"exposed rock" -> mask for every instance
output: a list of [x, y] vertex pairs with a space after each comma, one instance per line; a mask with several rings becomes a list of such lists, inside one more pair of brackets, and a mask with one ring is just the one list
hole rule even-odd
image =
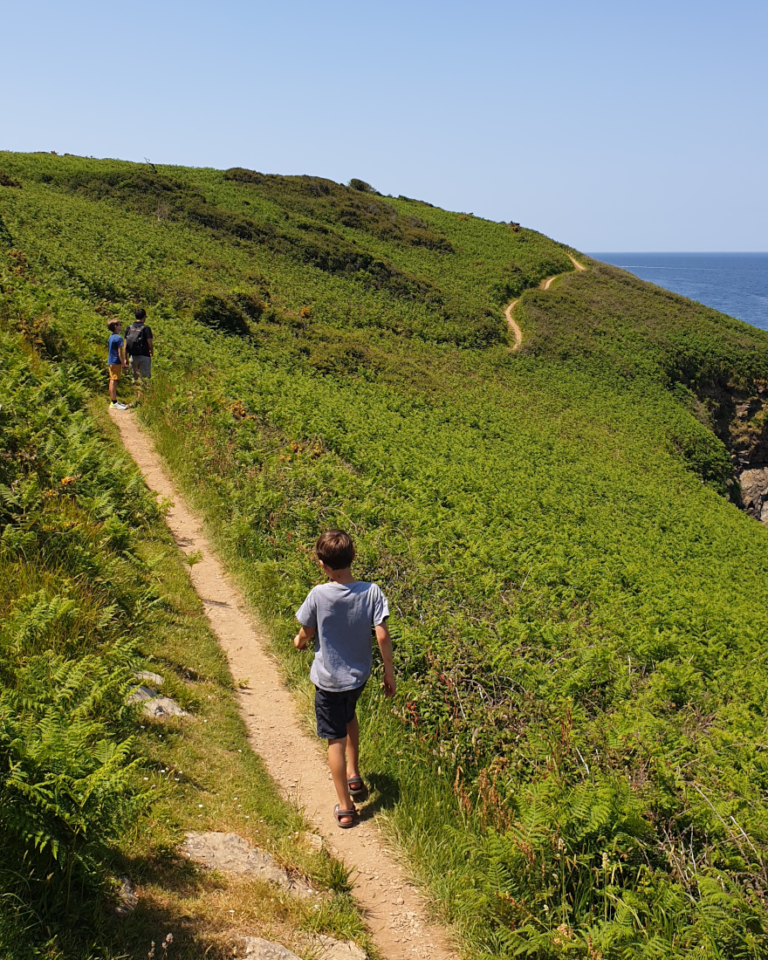
[[127, 703], [131, 704], [147, 700], [158, 696], [158, 691], [151, 687], [141, 685], [130, 693], [127, 699]]
[[128, 704], [144, 702], [143, 712], [146, 717], [156, 720], [161, 720], [171, 717], [181, 717], [190, 716], [175, 701], [168, 697], [160, 696], [157, 690], [148, 686], [142, 685], [131, 692], [127, 699]]
[[258, 937], [244, 937], [245, 947], [245, 957], [254, 960], [301, 960], [296, 955], [281, 944], [270, 942]]
[[295, 879], [267, 853], [249, 844], [245, 839], [234, 833], [212, 832], [189, 832], [181, 849], [185, 855], [208, 868], [241, 875], [250, 874], [273, 883], [298, 896], [316, 896], [316, 892], [306, 883]]
[[190, 716], [175, 701], [167, 697], [156, 697], [145, 702], [143, 711], [146, 716], [152, 719], [164, 719], [168, 717], [183, 717]]
[[121, 876], [121, 885], [117, 894], [117, 905], [115, 908], [115, 913], [118, 918], [123, 919], [130, 915], [135, 909], [138, 903], [138, 897], [133, 884], [128, 876]]
[[354, 943], [350, 941], [338, 941], [331, 937], [322, 935], [319, 935], [314, 938], [318, 948], [317, 960], [367, 960], [367, 954]]
[[133, 674], [134, 678], [138, 680], [153, 684], [157, 686], [162, 686], [164, 683], [164, 678], [159, 674], [148, 671], [140, 671]]
[[768, 519], [768, 467], [760, 467], [743, 471], [739, 476], [741, 488], [742, 502], [745, 510], [748, 514], [765, 523]]
[[314, 852], [321, 852], [324, 848], [324, 843], [322, 835], [306, 831], [301, 834], [301, 839], [304, 845]]
[[705, 384], [700, 391], [700, 398], [703, 402], [703, 422], [712, 427], [731, 454], [736, 485], [729, 484], [732, 488], [731, 498], [751, 516], [768, 525], [768, 435], [768, 383], [755, 382], [747, 387], [718, 383]]
[[[316, 960], [367, 960], [367, 954], [351, 941], [339, 941], [331, 937], [323, 935], [313, 935], [302, 939], [302, 949], [306, 946]], [[245, 957], [254, 960], [298, 960], [295, 954], [282, 945], [264, 940], [258, 937], [244, 937], [245, 949]]]

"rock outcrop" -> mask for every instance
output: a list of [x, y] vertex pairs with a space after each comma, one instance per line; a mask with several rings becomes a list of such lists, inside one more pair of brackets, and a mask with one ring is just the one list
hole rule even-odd
[[300, 958], [281, 944], [268, 941], [258, 937], [244, 937], [246, 951], [245, 955], [248, 960], [300, 960]]
[[[367, 960], [367, 954], [351, 941], [339, 941], [331, 937], [322, 935], [316, 935], [308, 939], [307, 946], [317, 960]], [[244, 937], [245, 951], [246, 960], [299, 960], [298, 956], [281, 944], [268, 941], [258, 937]]]
[[[164, 720], [170, 717], [185, 717], [190, 715], [180, 707], [178, 703], [169, 697], [160, 695], [157, 690], [145, 684], [141, 684], [132, 691], [127, 699], [127, 703], [131, 704], [144, 701], [143, 710], [145, 716], [154, 720]], [[162, 686], [164, 682], [163, 676], [146, 671], [133, 674], [137, 680], [153, 682], [158, 686]]]
[[249, 844], [245, 839], [234, 833], [214, 832], [188, 832], [181, 850], [185, 855], [208, 868], [241, 875], [250, 874], [277, 885], [289, 892], [302, 897], [317, 896], [316, 892], [305, 882], [294, 878], [267, 853]]
[[740, 482], [742, 503], [743, 507], [748, 514], [768, 525], [768, 466], [751, 469], [748, 469], [737, 475]]
[[713, 385], [702, 391], [707, 409], [716, 433], [730, 451], [733, 464], [734, 478], [739, 486], [733, 499], [752, 517], [768, 526], [768, 384], [757, 382], [748, 389], [742, 389], [732, 386]]

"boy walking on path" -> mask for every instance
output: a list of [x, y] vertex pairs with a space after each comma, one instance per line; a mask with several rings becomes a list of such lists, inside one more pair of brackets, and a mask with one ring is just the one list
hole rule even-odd
[[330, 530], [320, 536], [315, 547], [316, 557], [330, 582], [313, 588], [296, 614], [301, 627], [294, 640], [296, 649], [305, 649], [310, 639], [316, 635], [315, 654], [310, 676], [316, 688], [315, 703], [318, 736], [328, 741], [329, 766], [339, 800], [334, 809], [335, 819], [341, 828], [353, 827], [357, 813], [353, 799], [363, 795], [365, 788], [359, 769], [359, 727], [356, 715], [356, 704], [372, 671], [372, 629], [375, 633], [384, 664], [384, 689], [388, 697], [394, 696], [396, 688], [393, 665], [391, 641], [386, 622], [389, 612], [387, 601], [378, 585], [354, 579], [350, 570], [355, 555], [353, 543], [349, 535], [339, 530]]
[[127, 406], [117, 401], [117, 392], [116, 387], [122, 371], [127, 369], [127, 363], [123, 341], [121, 334], [122, 324], [118, 319], [112, 318], [107, 324], [110, 334], [108, 342], [109, 397], [111, 402], [110, 407], [120, 410], [126, 410]]
[[140, 377], [147, 380], [151, 379], [151, 362], [153, 355], [153, 334], [151, 328], [145, 324], [146, 312], [143, 308], [138, 308], [135, 312], [135, 322], [131, 324], [126, 333], [126, 348], [131, 361], [131, 365], [134, 385]]

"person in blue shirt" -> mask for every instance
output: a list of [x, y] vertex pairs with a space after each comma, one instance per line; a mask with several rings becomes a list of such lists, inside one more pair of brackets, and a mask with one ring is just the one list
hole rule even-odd
[[109, 407], [120, 410], [126, 410], [127, 406], [117, 401], [117, 383], [120, 378], [122, 371], [127, 370], [128, 365], [125, 352], [124, 342], [121, 335], [122, 323], [116, 318], [112, 318], [107, 324], [110, 334], [108, 342], [109, 397], [111, 402]]

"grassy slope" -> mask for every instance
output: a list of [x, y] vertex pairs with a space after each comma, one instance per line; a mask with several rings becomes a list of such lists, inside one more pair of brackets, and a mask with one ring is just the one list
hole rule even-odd
[[[525, 336], [523, 355], [509, 354], [501, 309], [506, 298], [569, 265], [563, 248], [542, 237], [402, 200], [375, 198], [309, 178], [228, 180], [220, 172], [163, 168], [158, 176], [127, 164], [4, 154], [0, 167], [24, 185], [2, 193], [0, 217], [46, 289], [15, 321], [29, 325], [49, 298], [54, 327], [67, 332], [100, 380], [93, 343], [102, 338], [103, 316], [145, 300], [158, 338], [157, 383], [142, 411], [182, 482], [209, 515], [223, 548], [256, 603], [274, 620], [276, 641], [289, 636], [291, 612], [316, 576], [306, 548], [327, 523], [352, 527], [360, 545], [360, 574], [380, 581], [393, 602], [402, 693], [394, 716], [370, 693], [368, 768], [393, 825], [477, 955], [643, 955], [760, 956], [765, 948], [765, 728], [766, 531], [727, 503], [729, 456], [713, 435], [695, 391], [710, 380], [744, 381], [767, 376], [765, 335], [605, 267], [524, 295], [517, 315]], [[231, 336], [196, 322], [206, 295], [222, 319], [248, 333]], [[293, 662], [296, 684], [306, 684], [305, 665]]]
[[[280, 800], [271, 780], [249, 747], [224, 656], [209, 629], [178, 552], [133, 467], [128, 464], [102, 404], [92, 417], [72, 365], [55, 366], [39, 359], [19, 335], [0, 328], [0, 848], [0, 954], [3, 958], [144, 956], [170, 932], [175, 940], [166, 956], [229, 956], [237, 933], [260, 934], [296, 946], [303, 932], [319, 931], [365, 940], [360, 920], [347, 895], [343, 869], [325, 854], [310, 853], [302, 841], [302, 816]], [[340, 896], [300, 902], [264, 884], [201, 873], [176, 852], [177, 846], [188, 829], [234, 830], [262, 846], [290, 867], [314, 877], [319, 887], [341, 891]], [[150, 669], [165, 676], [164, 690], [195, 717], [157, 726], [123, 705], [134, 669]], [[128, 874], [141, 891], [138, 909], [125, 921], [114, 918], [116, 877]], [[6, 309], [26, 281], [18, 275], [2, 278]]]

